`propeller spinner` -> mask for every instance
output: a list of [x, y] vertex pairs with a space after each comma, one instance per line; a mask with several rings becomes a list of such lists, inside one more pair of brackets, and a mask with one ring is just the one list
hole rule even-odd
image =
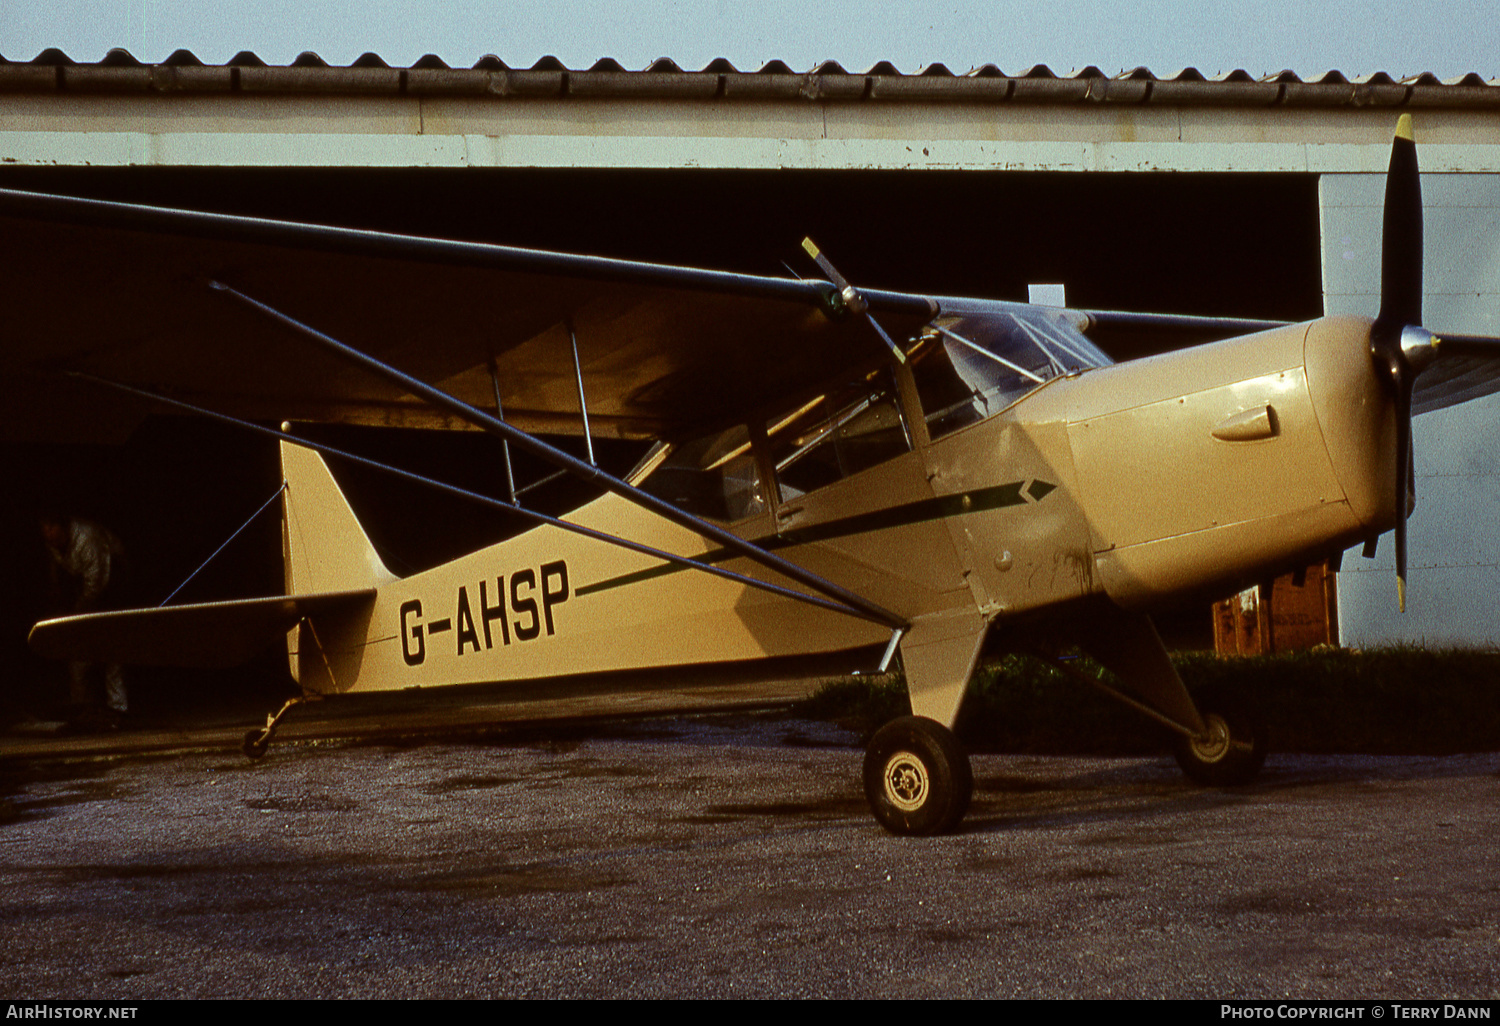
[[1422, 205], [1418, 162], [1409, 113], [1400, 115], [1391, 153], [1384, 204], [1380, 311], [1371, 329], [1371, 352], [1378, 368], [1385, 370], [1394, 396], [1396, 416], [1395, 475], [1396, 528], [1396, 564], [1400, 610], [1405, 611], [1407, 552], [1407, 520], [1413, 489], [1411, 417], [1413, 388], [1420, 372], [1434, 360], [1439, 339], [1421, 326], [1423, 241]]

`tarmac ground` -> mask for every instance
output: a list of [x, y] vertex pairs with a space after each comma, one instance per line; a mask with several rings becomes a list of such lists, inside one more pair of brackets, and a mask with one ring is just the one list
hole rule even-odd
[[871, 820], [859, 785], [860, 739], [837, 727], [767, 710], [701, 714], [691, 693], [619, 720], [531, 719], [483, 725], [431, 710], [405, 722], [397, 707], [357, 710], [356, 721], [286, 733], [258, 763], [237, 752], [244, 723], [217, 726], [217, 741], [125, 730], [87, 750], [87, 739], [4, 737], [0, 758], [0, 989], [8, 999], [355, 997], [1056, 997], [1319, 998], [1493, 1001], [1500, 993], [1499, 754], [1444, 757], [1272, 756], [1256, 784], [1231, 792], [1189, 786], [1169, 759], [975, 755], [976, 800], [959, 833], [929, 840], [890, 837]]

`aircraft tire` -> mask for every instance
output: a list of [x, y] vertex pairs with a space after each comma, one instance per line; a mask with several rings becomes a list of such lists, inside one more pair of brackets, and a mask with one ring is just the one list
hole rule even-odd
[[1262, 720], [1233, 696], [1214, 689], [1200, 696], [1198, 702], [1199, 713], [1211, 731], [1207, 739], [1179, 736], [1174, 747], [1176, 761], [1189, 779], [1199, 784], [1218, 787], [1243, 785], [1254, 779], [1264, 763], [1268, 746], [1268, 732]]
[[867, 800], [877, 821], [888, 831], [897, 835], [928, 836], [953, 830], [969, 808], [973, 784], [971, 766], [966, 752], [954, 734], [936, 721], [923, 717], [907, 716], [886, 724], [871, 738], [864, 761], [863, 780]]

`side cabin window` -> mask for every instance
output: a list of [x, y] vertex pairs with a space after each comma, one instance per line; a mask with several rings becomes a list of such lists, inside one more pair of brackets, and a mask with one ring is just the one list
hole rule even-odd
[[756, 464], [747, 427], [740, 426], [673, 448], [663, 461], [639, 486], [645, 491], [704, 519], [732, 523], [764, 512], [767, 507]]
[[1112, 361], [1080, 332], [1080, 316], [1066, 310], [997, 302], [988, 309], [950, 314], [937, 320], [911, 352], [913, 373], [930, 435], [933, 440], [993, 415], [1052, 378], [1086, 368], [1104, 366]]
[[781, 501], [787, 501], [874, 466], [911, 450], [911, 442], [898, 402], [890, 369], [883, 367], [845, 389], [819, 396], [768, 422], [766, 428]]

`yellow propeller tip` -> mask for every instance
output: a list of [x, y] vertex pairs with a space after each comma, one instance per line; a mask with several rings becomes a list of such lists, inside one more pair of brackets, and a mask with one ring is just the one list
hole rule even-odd
[[[815, 245], [813, 241], [810, 237], [805, 237], [802, 243], [802, 248], [807, 252], [810, 257], [816, 259], [820, 252], [819, 248]], [[1409, 117], [1407, 114], [1402, 117]]]
[[1397, 138], [1404, 139], [1408, 141], [1414, 141], [1413, 136], [1411, 114], [1404, 113], [1399, 116], [1395, 134]]
[[1406, 582], [1404, 578], [1398, 576], [1398, 595], [1400, 612], [1404, 614], [1406, 611]]

